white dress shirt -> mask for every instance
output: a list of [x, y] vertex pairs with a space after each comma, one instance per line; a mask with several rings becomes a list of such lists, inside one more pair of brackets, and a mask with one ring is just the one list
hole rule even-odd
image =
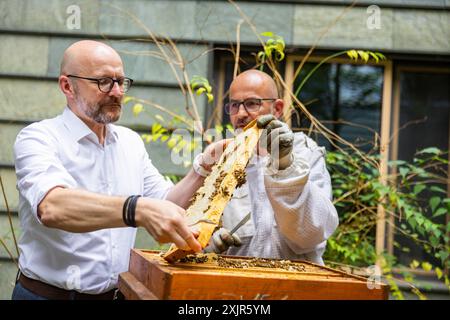
[[302, 133], [295, 133], [293, 154], [294, 158], [293, 165], [276, 173], [270, 172], [267, 167], [268, 157], [253, 157], [246, 171], [247, 175], [247, 183], [236, 189], [223, 214], [223, 227], [230, 230], [250, 211], [252, 218], [235, 233], [242, 239], [242, 247], [230, 247], [225, 254], [232, 255], [271, 258], [308, 260], [319, 264], [323, 264], [322, 256], [326, 246], [326, 239], [332, 235], [338, 224], [338, 216], [332, 201], [331, 184], [330, 177], [325, 165], [325, 151], [324, 147], [318, 147], [316, 143]]
[[62, 114], [54, 118], [31, 124], [22, 130], [17, 137], [14, 148], [17, 185], [19, 192], [19, 215], [22, 231], [19, 246], [20, 251], [19, 266], [22, 273], [27, 277], [45, 282], [64, 289], [73, 289], [83, 293], [96, 294], [102, 293], [117, 287], [118, 274], [128, 270], [130, 250], [134, 245], [136, 229], [127, 227], [101, 230], [84, 233], [73, 233], [44, 226], [36, 214], [38, 205], [49, 191], [56, 186], [81, 189], [101, 194], [119, 196], [140, 195], [152, 198], [164, 199], [172, 185], [152, 165], [140, 136], [128, 128], [110, 124], [106, 125], [106, 136], [104, 145], [99, 144], [97, 137], [67, 106]]

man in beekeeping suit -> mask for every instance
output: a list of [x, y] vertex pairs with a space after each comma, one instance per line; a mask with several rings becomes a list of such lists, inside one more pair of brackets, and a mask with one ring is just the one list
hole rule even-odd
[[[326, 242], [338, 225], [338, 216], [332, 201], [332, 192], [330, 178], [325, 162], [325, 149], [302, 133], [293, 133], [286, 123], [278, 120], [282, 115], [285, 105], [283, 100], [279, 98], [276, 85], [272, 78], [265, 73], [257, 70], [249, 70], [238, 75], [231, 84], [229, 94], [229, 101], [225, 106], [225, 110], [230, 116], [231, 122], [236, 131], [242, 130], [252, 119], [257, 119], [258, 127], [266, 129], [260, 138], [261, 152], [252, 158], [246, 170], [247, 182], [241, 187], [236, 189], [223, 214], [223, 228], [215, 233], [206, 250], [229, 255], [252, 256], [267, 258], [300, 259], [323, 264], [322, 256], [326, 246]], [[233, 234], [229, 232], [251, 211], [251, 218]], [[262, 156], [265, 148], [267, 155]]]

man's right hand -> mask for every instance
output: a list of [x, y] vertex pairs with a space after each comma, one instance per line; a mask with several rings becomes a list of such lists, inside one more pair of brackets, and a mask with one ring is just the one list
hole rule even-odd
[[172, 202], [166, 200], [150, 199], [142, 197], [137, 201], [136, 214], [136, 224], [143, 227], [152, 235], [154, 239], [160, 243], [166, 243], [173, 242], [178, 248], [189, 251], [199, 252], [203, 249], [200, 244], [196, 239], [197, 234], [194, 233], [188, 226], [184, 218], [185, 210]]
[[202, 160], [200, 164], [205, 170], [210, 171], [211, 171], [213, 166], [217, 163], [227, 146], [233, 139], [223, 139], [210, 144], [210, 145], [206, 147], [204, 151], [203, 150]]

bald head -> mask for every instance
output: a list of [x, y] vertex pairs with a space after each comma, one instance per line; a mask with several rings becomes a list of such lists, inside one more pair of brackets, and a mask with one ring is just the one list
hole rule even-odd
[[259, 101], [259, 107], [254, 108], [255, 104], [245, 106], [244, 103], [240, 103], [238, 107], [233, 110], [230, 110], [230, 120], [234, 128], [243, 128], [252, 120], [264, 114], [272, 114], [278, 118], [282, 115], [284, 104], [283, 100], [278, 99], [278, 91], [274, 80], [267, 74], [258, 70], [248, 70], [238, 75], [231, 84], [229, 92], [229, 101], [241, 102], [254, 100]]
[[118, 53], [111, 47], [101, 42], [90, 40], [83, 40], [74, 43], [65, 50], [61, 64], [60, 75], [76, 74], [85, 73], [91, 75], [92, 72], [99, 71], [98, 69], [105, 65], [118, 65], [122, 66], [122, 62]]
[[244, 72], [238, 75], [233, 81], [230, 87], [230, 95], [233, 100], [233, 94], [237, 91], [241, 91], [248, 90], [258, 92], [261, 98], [278, 98], [278, 91], [274, 80], [266, 73], [258, 70], [253, 69]]
[[[124, 79], [123, 63], [118, 53], [111, 47], [101, 42], [89, 40], [84, 40], [76, 42], [66, 49], [62, 60], [59, 79], [59, 85], [61, 90], [66, 96], [67, 104], [72, 111], [100, 136], [104, 125], [118, 120], [121, 113], [121, 103], [123, 98], [124, 92], [118, 79]], [[105, 83], [106, 80], [100, 81], [101, 78], [109, 78], [115, 80], [110, 87], [101, 89], [101, 83]], [[91, 79], [97, 79], [97, 82]]]

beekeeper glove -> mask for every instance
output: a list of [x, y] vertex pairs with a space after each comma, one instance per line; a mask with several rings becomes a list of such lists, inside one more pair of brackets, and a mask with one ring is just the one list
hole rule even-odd
[[258, 118], [257, 122], [258, 128], [266, 130], [261, 136], [260, 145], [270, 153], [271, 157], [272, 166], [280, 170], [284, 170], [291, 165], [293, 161], [293, 157], [292, 153], [293, 149], [294, 135], [292, 131], [287, 124], [279, 120], [272, 114], [264, 115]]
[[238, 247], [242, 245], [240, 238], [235, 234], [231, 234], [228, 230], [224, 228], [220, 228], [220, 229], [213, 233], [213, 234], [208, 245], [204, 250], [205, 253], [209, 253], [213, 252], [219, 254], [225, 251], [232, 246]]

